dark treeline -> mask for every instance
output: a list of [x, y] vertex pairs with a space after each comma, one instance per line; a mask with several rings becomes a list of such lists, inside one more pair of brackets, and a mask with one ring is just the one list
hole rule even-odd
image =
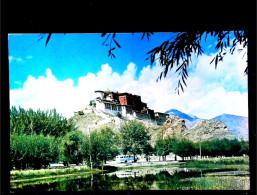
[[[158, 139], [155, 145], [155, 151], [156, 155], [161, 156], [163, 160], [165, 160], [167, 155], [172, 152], [176, 155], [180, 156], [184, 161], [185, 157], [189, 157], [190, 159], [194, 158], [192, 157], [197, 158], [201, 156], [202, 158], [206, 157], [229, 156], [234, 156], [249, 155], [249, 145], [248, 141], [233, 139], [232, 140], [228, 139], [217, 139], [195, 143], [186, 139], [177, 139], [170, 137], [168, 137], [164, 139]], [[176, 157], [175, 155], [175, 159], [176, 161]]]
[[115, 133], [110, 127], [104, 127], [93, 130], [89, 133], [83, 133], [75, 128], [72, 120], [68, 120], [57, 113], [56, 110], [44, 111], [39, 110], [35, 111], [31, 109], [27, 110], [20, 108], [12, 107], [10, 110], [10, 126], [11, 140], [10, 145], [11, 169], [38, 169], [48, 167], [49, 163], [60, 162], [67, 166], [70, 164], [78, 164], [84, 162], [90, 167], [94, 168], [103, 167], [107, 160], [112, 160], [119, 154], [130, 154], [135, 155], [144, 154], [148, 161], [149, 156], [153, 154], [162, 157], [162, 160], [166, 160], [166, 156], [171, 152], [183, 158], [188, 157], [199, 156], [200, 146], [202, 156], [215, 156], [219, 155], [232, 156], [237, 156], [249, 153], [248, 141], [229, 140], [225, 139], [221, 140], [206, 141], [199, 143], [194, 143], [188, 140], [171, 138], [158, 139], [153, 148], [150, 143], [151, 138], [146, 127], [141, 122], [135, 121], [130, 121], [124, 122], [119, 129], [120, 133]]

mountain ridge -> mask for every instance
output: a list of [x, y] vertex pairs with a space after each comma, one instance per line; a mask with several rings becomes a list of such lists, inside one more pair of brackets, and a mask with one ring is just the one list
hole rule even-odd
[[218, 120], [225, 124], [231, 132], [235, 135], [237, 135], [243, 137], [244, 139], [248, 139], [248, 117], [241, 116], [229, 114], [224, 114], [226, 113], [217, 116], [210, 119], [202, 119], [194, 115], [183, 113], [183, 112], [176, 109], [171, 109], [165, 112], [171, 116], [174, 116], [179, 117], [185, 120], [185, 123], [188, 129], [191, 129], [197, 126], [198, 123], [202, 121], [207, 120], [211, 121]]

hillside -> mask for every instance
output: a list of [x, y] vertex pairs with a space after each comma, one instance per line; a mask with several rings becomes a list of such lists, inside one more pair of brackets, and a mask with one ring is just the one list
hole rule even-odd
[[233, 135], [227, 127], [227, 126], [220, 121], [218, 120], [212, 121], [206, 120], [204, 120], [200, 122], [193, 128], [192, 129], [188, 129], [186, 133], [183, 135], [186, 137], [190, 140], [195, 142], [200, 141], [200, 138], [203, 141], [207, 140], [218, 139], [230, 138], [234, 138]]
[[[151, 145], [153, 146], [158, 138], [162, 137], [164, 138], [168, 136], [173, 136], [177, 138], [181, 138], [185, 137], [185, 138], [195, 142], [199, 141], [201, 134], [201, 139], [202, 141], [216, 138], [220, 139], [225, 138], [233, 138], [233, 134], [229, 130], [225, 124], [218, 120], [214, 121], [205, 120], [201, 121], [193, 128], [189, 129], [186, 125], [186, 120], [179, 117], [170, 116], [164, 124], [165, 125], [161, 126], [155, 124], [140, 120], [148, 129], [149, 133], [151, 136]], [[123, 122], [128, 119], [123, 119], [109, 114], [101, 111], [98, 111], [91, 107], [89, 107], [83, 110], [83, 115], [77, 114], [71, 118], [75, 123], [76, 128], [82, 132], [87, 133], [94, 130], [102, 127], [107, 126], [113, 129], [117, 133], [119, 133], [119, 129]]]
[[245, 139], [248, 139], [248, 118], [246, 117], [233, 115], [227, 114], [223, 114], [221, 115], [216, 117], [210, 120], [219, 120], [223, 123], [227, 125], [228, 129], [234, 134], [240, 136], [241, 136]]
[[194, 127], [198, 123], [203, 120], [205, 119], [201, 119], [196, 116], [184, 113], [180, 111], [175, 109], [172, 109], [167, 111], [164, 113], [170, 114], [168, 115], [173, 116], [181, 118], [185, 120], [185, 123], [186, 127], [190, 129]]
[[111, 115], [107, 113], [104, 113], [100, 111], [98, 111], [89, 106], [84, 110], [82, 110], [84, 114], [82, 115], [77, 114], [71, 118], [74, 122], [77, 129], [80, 130], [85, 133], [89, 133], [87, 132], [90, 131], [106, 126], [110, 127], [116, 132], [118, 132], [118, 130], [123, 120], [116, 116]]
[[[89, 131], [93, 131], [102, 127], [106, 126], [111, 128], [115, 131], [113, 132], [119, 133], [119, 129], [123, 122], [124, 122], [128, 119], [120, 118], [119, 117], [100, 111], [98, 111], [91, 107], [87, 107], [83, 112], [85, 114], [81, 115], [76, 114], [76, 115], [71, 118], [74, 122], [77, 129], [85, 133], [88, 133]], [[150, 142], [153, 146], [155, 142], [160, 133], [161, 126], [151, 123], [140, 120], [138, 121], [140, 121], [147, 127], [150, 135], [151, 135], [151, 140]]]
[[[227, 127], [235, 136], [244, 138], [244, 139], [248, 140], [248, 117], [239, 116], [227, 114], [223, 114], [210, 119], [210, 121], [220, 120], [218, 121], [220, 121], [226, 125]], [[190, 129], [196, 127], [200, 122], [205, 120], [193, 115], [187, 114], [175, 109], [171, 109], [165, 112], [171, 116], [174, 116], [179, 117], [185, 120], [185, 124], [188, 129]]]

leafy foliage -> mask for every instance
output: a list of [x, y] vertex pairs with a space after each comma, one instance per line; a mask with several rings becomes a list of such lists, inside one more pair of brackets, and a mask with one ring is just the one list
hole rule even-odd
[[150, 149], [149, 144], [150, 137], [145, 126], [141, 122], [134, 120], [133, 121], [129, 121], [123, 124], [120, 129], [121, 137], [121, 143], [124, 154], [130, 153], [134, 155], [139, 154], [145, 153], [149, 152], [145, 149]]
[[[215, 62], [215, 67], [217, 67], [218, 62], [222, 61], [225, 55], [229, 52], [233, 54], [235, 49], [238, 44], [242, 45], [245, 49], [248, 45], [248, 35], [247, 31], [234, 31], [234, 38], [231, 48], [230, 45], [230, 36], [231, 36], [229, 31], [192, 31], [188, 32], [180, 32], [173, 38], [164, 42], [159, 46], [151, 50], [146, 54], [150, 54], [151, 63], [152, 65], [157, 58], [161, 64], [164, 68], [157, 80], [161, 80], [167, 76], [168, 71], [176, 67], [176, 72], [180, 78], [176, 89], [179, 95], [179, 88], [184, 92], [183, 86], [187, 86], [186, 81], [188, 77], [188, 70], [191, 60], [192, 55], [195, 54], [198, 56], [204, 53], [201, 44], [202, 37], [205, 35], [205, 42], [209, 35], [217, 38], [217, 43], [214, 49], [218, 50], [218, 53], [213, 59], [210, 63]], [[246, 66], [245, 73], [248, 73], [248, 68]], [[229, 51], [226, 50], [230, 47]]]
[[[117, 135], [108, 127], [104, 127], [99, 130], [96, 130], [92, 132], [89, 139], [90, 139], [91, 143], [91, 147], [89, 151], [92, 155], [93, 167], [97, 167], [101, 164], [103, 165], [107, 160], [111, 160], [112, 159], [117, 155], [119, 154], [118, 146], [119, 144], [119, 139]], [[89, 158], [87, 158], [87, 161], [89, 165]], [[87, 157], [89, 156], [88, 154]]]
[[31, 168], [38, 169], [46, 166], [51, 162], [57, 161], [56, 160], [58, 156], [58, 141], [52, 136], [45, 136], [42, 134], [36, 135], [38, 134], [25, 135], [27, 134], [11, 134], [10, 150], [11, 166], [11, 167], [15, 167], [16, 169], [20, 169]]
[[223, 139], [221, 140], [215, 139], [217, 140], [205, 141], [201, 143], [202, 147], [201, 146], [202, 151], [202, 155], [207, 156], [215, 156], [219, 155], [232, 156], [232, 155], [237, 156], [244, 154], [248, 154], [249, 152], [249, 146], [248, 142], [244, 141], [239, 141], [236, 139], [231, 140], [227, 139]]
[[82, 148], [84, 143], [85, 145], [86, 143], [82, 141], [84, 141], [83, 134], [81, 131], [74, 131], [67, 133], [63, 138], [60, 145], [59, 152], [59, 160], [63, 162], [66, 166], [69, 163], [73, 163], [78, 164], [82, 162], [83, 160], [83, 152], [85, 152], [84, 148]]
[[[171, 69], [176, 68], [176, 73], [178, 73], [179, 81], [178, 79], [178, 84], [175, 90], [179, 93], [180, 89], [184, 92], [184, 87], [187, 86], [186, 81], [189, 76], [188, 71], [190, 64], [192, 55], [195, 54], [198, 56], [204, 53], [201, 45], [202, 37], [206, 36], [205, 37], [205, 43], [208, 36], [211, 36], [217, 38], [217, 42], [215, 48], [218, 52], [210, 63], [215, 63], [215, 68], [217, 68], [218, 63], [223, 60], [224, 56], [229, 52], [229, 53], [233, 54], [237, 45], [241, 45], [246, 49], [248, 45], [248, 31], [240, 31], [236, 30], [238, 31], [234, 31], [234, 37], [233, 42], [231, 36], [230, 31], [194, 31], [182, 32], [178, 33], [173, 37], [168, 40], [163, 42], [160, 46], [154, 48], [148, 52], [150, 56], [146, 58], [146, 60], [150, 59], [152, 65], [157, 58], [159, 60], [160, 64], [164, 69], [160, 74], [160, 75], [157, 79], [157, 81], [167, 76], [167, 74]], [[108, 56], [112, 58], [116, 58], [114, 51], [116, 47], [121, 48], [121, 46], [118, 42], [116, 38], [116, 33], [102, 33], [101, 36], [106, 37], [102, 45], [109, 47]], [[146, 36], [149, 41], [150, 36], [155, 34], [152, 32], [143, 32], [142, 39]], [[46, 40], [46, 47], [52, 35], [52, 33], [49, 33]], [[245, 68], [245, 74], [248, 74], [248, 67]], [[40, 40], [46, 35], [42, 34]]]
[[162, 156], [164, 160], [168, 154], [173, 151], [173, 145], [175, 140], [169, 137], [168, 137], [164, 139], [160, 138], [156, 141], [154, 149], [155, 149], [155, 154], [159, 156]]
[[51, 135], [56, 136], [56, 137], [65, 135], [66, 133], [74, 130], [75, 128], [73, 123], [60, 115], [55, 111], [57, 110], [43, 111], [39, 110], [35, 111], [31, 109], [27, 110], [27, 111], [21, 107], [17, 108], [13, 106], [10, 110], [10, 125], [11, 133], [22, 134], [20, 133], [31, 134], [35, 133], [38, 134]]
[[[108, 53], [108, 57], [115, 58], [117, 57], [113, 53], [116, 48], [116, 47], [121, 48], [121, 46], [115, 38], [116, 37], [116, 33], [102, 33], [101, 35], [102, 37], [106, 37], [103, 43], [102, 44], [102, 45], [110, 47], [109, 48]], [[149, 37], [155, 33], [149, 32], [143, 32], [143, 34], [141, 40], [143, 40], [145, 36], [146, 36], [149, 41]], [[113, 47], [113, 43], [115, 44]]]
[[173, 146], [173, 150], [174, 154], [178, 155], [178, 156], [182, 157], [183, 161], [185, 156], [186, 157], [191, 156], [195, 154], [195, 148], [193, 142], [192, 142], [188, 140], [178, 140], [180, 141], [176, 141]]

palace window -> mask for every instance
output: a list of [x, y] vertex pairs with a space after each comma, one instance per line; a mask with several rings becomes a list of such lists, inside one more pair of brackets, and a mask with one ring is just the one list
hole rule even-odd
[[111, 109], [111, 105], [107, 103], [105, 103], [105, 109]]

